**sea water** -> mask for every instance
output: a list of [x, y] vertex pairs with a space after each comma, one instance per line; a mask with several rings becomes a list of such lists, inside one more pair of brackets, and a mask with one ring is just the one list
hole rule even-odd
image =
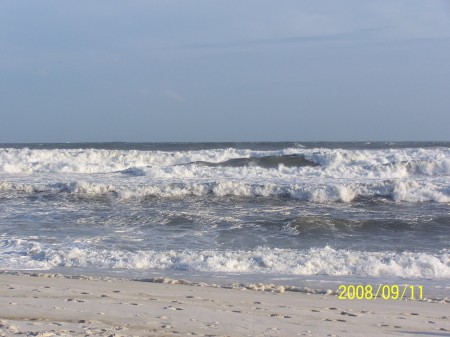
[[387, 283], [424, 284], [432, 294], [450, 297], [450, 142], [362, 143], [285, 143], [106, 143], [60, 144], [0, 144], [0, 269], [56, 271], [68, 274], [111, 274], [128, 277], [160, 275], [218, 282], [262, 282], [336, 288], [340, 283], [375, 284]]

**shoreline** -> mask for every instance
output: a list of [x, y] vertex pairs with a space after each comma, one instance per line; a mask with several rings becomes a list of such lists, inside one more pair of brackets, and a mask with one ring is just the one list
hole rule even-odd
[[89, 276], [69, 276], [60, 274], [1, 271], [0, 276], [0, 294], [2, 305], [0, 309], [0, 336], [185, 336], [339, 336], [370, 336], [385, 335], [394, 336], [421, 335], [450, 336], [450, 315], [444, 313], [448, 311], [449, 300], [438, 301], [384, 300], [339, 300], [337, 296], [293, 291], [282, 291], [276, 286], [269, 288], [248, 290], [252, 287], [215, 287], [210, 284], [195, 284], [184, 281], [165, 278], [135, 280]]
[[[194, 277], [187, 273], [183, 274], [157, 273], [145, 276], [141, 273], [137, 275], [126, 275], [103, 273], [88, 273], [85, 271], [72, 272], [67, 272], [47, 270], [0, 270], [0, 275], [27, 276], [36, 277], [78, 279], [109, 282], [118, 281], [143, 282], [182, 285], [229, 289], [257, 291], [278, 293], [293, 292], [308, 294], [313, 294], [339, 296], [339, 290], [337, 284], [348, 285], [366, 284], [375, 287], [380, 284], [380, 279], [354, 278], [347, 279], [342, 277], [339, 282], [327, 280], [325, 283], [323, 279], [316, 279], [315, 288], [311, 287], [313, 280], [306, 281], [304, 280], [298, 282], [303, 285], [294, 285], [287, 282], [274, 282], [270, 279], [262, 282], [262, 279], [254, 280], [243, 279], [239, 280], [234, 279], [233, 282], [223, 282], [223, 280], [210, 275], [206, 278], [199, 278], [198, 274]], [[437, 287], [441, 288], [439, 295], [436, 295], [436, 289], [430, 292], [428, 288], [424, 297], [420, 298], [410, 299], [405, 296], [405, 300], [420, 301], [442, 303], [450, 303], [450, 298], [441, 294], [447, 294], [445, 289], [450, 290], [450, 285], [446, 283], [442, 283]], [[405, 285], [417, 287], [432, 280], [421, 279], [407, 280], [398, 279], [383, 279], [382, 285], [392, 285], [396, 284], [400, 287]], [[319, 287], [320, 281], [327, 285]], [[331, 283], [336, 287], [330, 288]]]

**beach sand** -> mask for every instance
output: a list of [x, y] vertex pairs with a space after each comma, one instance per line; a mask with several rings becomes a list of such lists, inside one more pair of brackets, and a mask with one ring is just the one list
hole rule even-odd
[[0, 336], [208, 336], [442, 336], [450, 336], [450, 304], [446, 301], [388, 301], [380, 299], [372, 300], [339, 300], [336, 295], [310, 294], [298, 292], [278, 292], [245, 290], [193, 285], [158, 283], [106, 278], [68, 277], [40, 274], [18, 274], [2, 273], [0, 277]]

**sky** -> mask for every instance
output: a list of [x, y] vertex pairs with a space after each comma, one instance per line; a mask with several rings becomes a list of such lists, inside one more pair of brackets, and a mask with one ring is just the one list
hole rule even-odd
[[217, 0], [41, 1], [1, 0], [0, 5], [0, 142], [108, 142], [285, 141], [450, 140], [450, 0], [319, 0], [293, 0], [273, 1], [251, 0]]

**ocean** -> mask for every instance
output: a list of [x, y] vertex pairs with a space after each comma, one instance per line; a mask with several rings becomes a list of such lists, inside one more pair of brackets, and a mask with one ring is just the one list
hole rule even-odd
[[118, 143], [0, 144], [0, 271], [43, 271], [67, 274], [106, 275], [135, 278], [159, 275], [218, 283], [255, 282], [337, 289], [339, 284], [424, 284], [424, 296], [450, 296], [450, 142], [274, 142], [249, 143]]

